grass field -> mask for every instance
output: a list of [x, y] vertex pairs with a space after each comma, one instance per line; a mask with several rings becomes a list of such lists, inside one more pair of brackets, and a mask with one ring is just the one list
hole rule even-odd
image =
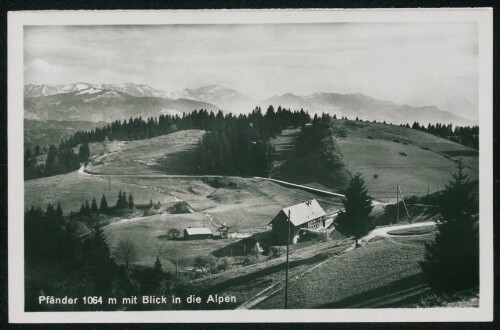
[[[332, 259], [300, 279], [291, 282], [289, 286], [289, 308], [350, 308], [387, 307], [398, 302], [411, 298], [415, 294], [427, 291], [418, 262], [424, 255], [424, 243], [431, 238], [425, 237], [413, 238], [390, 238], [373, 241], [365, 246], [340, 255]], [[257, 305], [255, 309], [268, 309], [283, 308], [284, 292], [280, 292]]]
[[153, 216], [127, 220], [116, 222], [104, 227], [108, 242], [111, 247], [115, 246], [120, 239], [130, 239], [136, 247], [138, 252], [137, 259], [133, 264], [140, 266], [152, 267], [158, 255], [160, 259], [164, 270], [175, 271], [175, 255], [178, 255], [180, 270], [190, 270], [195, 256], [202, 255], [206, 255], [210, 252], [231, 243], [234, 239], [213, 239], [191, 240], [187, 241], [182, 239], [182, 233], [180, 239], [175, 240], [169, 239], [166, 235], [169, 229], [176, 228], [182, 232], [188, 226], [195, 227], [199, 227], [203, 226], [204, 218], [201, 214], [163, 214]]
[[336, 126], [345, 130], [346, 138], [337, 138], [347, 169], [352, 173], [360, 173], [364, 176], [369, 193], [378, 200], [393, 202], [396, 198], [396, 185], [399, 184], [404, 195], [421, 195], [438, 190], [443, 190], [456, 166], [455, 160], [462, 155], [471, 181], [478, 180], [478, 151], [420, 131], [399, 126], [376, 123], [345, 121], [337, 121]]
[[330, 197], [319, 197], [311, 193], [298, 189], [290, 189], [275, 183], [255, 178], [226, 178], [222, 179], [216, 178], [212, 179], [204, 178], [189, 179], [179, 178], [136, 178], [135, 182], [141, 185], [154, 187], [166, 191], [187, 202], [195, 211], [207, 213], [212, 216], [220, 223], [224, 222], [231, 227], [232, 232], [256, 233], [271, 229], [267, 226], [281, 208], [314, 198], [318, 198], [321, 205], [329, 212], [337, 210], [339, 206], [325, 202], [339, 203], [339, 199]]
[[158, 192], [151, 188], [128, 183], [117, 180], [79, 174], [77, 171], [71, 173], [32, 180], [25, 181], [24, 185], [25, 193], [24, 205], [26, 210], [32, 205], [44, 208], [50, 202], [54, 204], [60, 202], [65, 213], [78, 210], [82, 202], [88, 199], [89, 203], [94, 197], [99, 205], [102, 194], [105, 194], [109, 205], [111, 206], [116, 204], [118, 194], [120, 190], [129, 193], [133, 193], [135, 204], [146, 204], [152, 199], [155, 203], [159, 201], [163, 204], [174, 202], [174, 197]]
[[89, 145], [91, 156], [95, 156], [88, 168], [91, 172], [101, 174], [155, 174], [159, 173], [168, 174], [189, 174], [196, 170], [195, 161], [195, 155], [194, 151], [198, 142], [205, 132], [201, 130], [184, 130], [148, 139], [132, 141], [116, 141], [96, 143], [92, 143]]

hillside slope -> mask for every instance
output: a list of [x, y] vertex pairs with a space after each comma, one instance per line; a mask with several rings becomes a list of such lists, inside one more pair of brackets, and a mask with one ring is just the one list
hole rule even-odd
[[339, 151], [343, 156], [345, 167], [336, 171], [326, 171], [321, 169], [316, 161], [309, 157], [297, 157], [295, 145], [299, 130], [284, 130], [282, 134], [273, 140], [277, 153], [272, 177], [306, 185], [342, 191], [351, 175], [360, 172], [365, 179], [370, 194], [377, 200], [385, 202], [393, 202], [396, 198], [396, 185], [399, 184], [404, 195], [421, 195], [443, 189], [456, 165], [455, 161], [459, 157], [463, 157], [471, 181], [477, 180], [479, 173], [479, 151], [421, 131], [395, 125], [345, 120], [333, 120], [333, 126], [338, 135], [336, 139]]
[[337, 128], [345, 130], [346, 137], [338, 138], [338, 144], [343, 155], [346, 166], [352, 174], [360, 172], [365, 178], [369, 192], [378, 200], [392, 203], [396, 198], [396, 185], [399, 184], [404, 195], [421, 195], [443, 189], [456, 165], [455, 161], [459, 157], [463, 157], [471, 181], [478, 180], [479, 170], [479, 152], [473, 149], [427, 133], [416, 130], [394, 125], [376, 123], [345, 121], [336, 121]]

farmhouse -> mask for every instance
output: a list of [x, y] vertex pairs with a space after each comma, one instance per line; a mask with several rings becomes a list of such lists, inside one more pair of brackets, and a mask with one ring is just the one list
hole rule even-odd
[[193, 228], [189, 227], [184, 229], [183, 234], [185, 239], [199, 239], [212, 238], [213, 235], [211, 230], [208, 228]]
[[301, 229], [314, 229], [325, 226], [325, 212], [314, 198], [313, 200], [307, 201], [288, 207], [282, 209], [269, 224], [272, 224], [272, 232], [274, 237], [278, 242], [286, 244], [288, 233], [287, 235], [288, 218], [290, 214], [290, 243], [294, 244], [297, 242], [299, 233]]

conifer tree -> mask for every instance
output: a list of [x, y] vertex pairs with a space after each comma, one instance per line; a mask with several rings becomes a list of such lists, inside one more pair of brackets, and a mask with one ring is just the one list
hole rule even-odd
[[99, 212], [98, 206], [97, 205], [95, 197], [94, 199], [93, 197], [90, 209], [90, 213], [94, 214], [98, 214]]
[[356, 243], [356, 247], [360, 246], [358, 240], [373, 229], [373, 218], [370, 214], [373, 207], [371, 204], [371, 198], [368, 194], [365, 184], [365, 181], [359, 173], [352, 177], [345, 192], [345, 197], [342, 201], [345, 210], [340, 211], [335, 221], [335, 229], [341, 233], [348, 236], [354, 236]]
[[58, 203], [57, 208], [55, 214], [55, 221], [58, 225], [62, 225], [64, 224], [64, 220], [63, 211], [60, 203]]
[[106, 214], [107, 213], [109, 209], [106, 197], [103, 193], [100, 203], [100, 211], [102, 214]]
[[85, 215], [89, 216], [90, 214], [90, 205], [88, 199], [87, 201], [86, 199], [84, 208], [85, 210]]
[[118, 199], [116, 203], [116, 209], [122, 209], [127, 207], [126, 194], [124, 191], [122, 194], [121, 189], [119, 192]]
[[79, 213], [81, 215], [85, 215], [85, 207], [84, 203], [82, 203], [80, 208]]
[[128, 207], [129, 209], [133, 209], [134, 207], [134, 203], [133, 196], [130, 192], [128, 200]]
[[158, 256], [157, 256], [154, 266], [154, 272], [157, 274], [161, 274], [163, 273], [162, 266], [161, 262]]
[[438, 289], [456, 289], [477, 288], [479, 284], [479, 235], [477, 229], [477, 223], [473, 215], [477, 212], [477, 202], [471, 198], [468, 182], [468, 176], [464, 171], [463, 158], [459, 158], [456, 169], [443, 194], [440, 205], [441, 216], [437, 221], [438, 230], [434, 242], [426, 244], [425, 260], [420, 263], [422, 269], [430, 285]]

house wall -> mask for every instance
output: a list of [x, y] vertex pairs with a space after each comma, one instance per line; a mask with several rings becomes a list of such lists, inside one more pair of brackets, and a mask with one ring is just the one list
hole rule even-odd
[[[277, 243], [286, 244], [287, 242], [288, 235], [287, 231], [288, 227], [288, 219], [286, 215], [282, 212], [280, 212], [273, 222], [272, 225], [272, 230], [274, 238]], [[295, 244], [297, 241], [298, 234], [301, 227], [296, 227], [290, 224], [290, 243]]]
[[207, 239], [212, 238], [212, 234], [201, 234], [189, 235], [185, 230], [184, 234], [184, 238], [189, 240], [200, 239]]
[[[285, 244], [287, 243], [287, 230], [288, 220], [286, 215], [282, 212], [280, 212], [272, 223], [272, 232], [276, 242], [278, 243]], [[301, 225], [296, 227], [291, 224], [290, 239], [290, 243], [294, 244], [298, 242], [297, 241], [300, 229], [303, 228], [314, 229], [323, 226], [323, 217], [319, 217]]]

